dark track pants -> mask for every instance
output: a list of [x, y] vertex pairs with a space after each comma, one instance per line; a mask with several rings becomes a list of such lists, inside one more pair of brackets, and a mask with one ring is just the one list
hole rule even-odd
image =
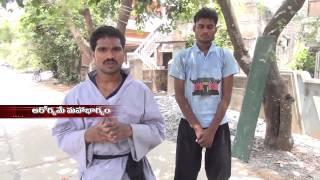
[[[186, 119], [181, 119], [178, 130], [177, 142], [176, 153], [176, 160], [175, 175], [174, 180], [196, 180], [201, 166], [202, 152], [202, 148], [199, 144], [195, 142], [196, 136], [194, 130], [190, 126]], [[220, 125], [217, 131], [212, 145], [210, 148], [206, 148], [205, 155], [205, 169], [208, 180], [226, 180], [230, 177], [231, 173], [231, 150], [230, 133], [228, 123]]]

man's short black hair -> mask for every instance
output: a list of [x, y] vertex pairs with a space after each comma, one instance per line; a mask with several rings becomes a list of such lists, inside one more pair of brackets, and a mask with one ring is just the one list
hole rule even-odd
[[100, 26], [102, 27], [98, 27], [91, 35], [90, 40], [90, 47], [93, 52], [96, 48], [97, 42], [100, 38], [109, 37], [115, 37], [120, 39], [121, 44], [122, 48], [125, 48], [125, 36], [117, 29], [111, 26]]
[[195, 25], [197, 21], [202, 18], [205, 18], [213, 20], [215, 23], [216, 26], [218, 22], [218, 16], [217, 12], [213, 9], [205, 7], [201, 8], [196, 14], [195, 13], [194, 20]]

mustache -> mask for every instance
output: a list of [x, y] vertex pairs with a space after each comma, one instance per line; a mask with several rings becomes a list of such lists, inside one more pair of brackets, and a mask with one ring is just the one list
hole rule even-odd
[[112, 59], [107, 59], [103, 61], [103, 64], [110, 62], [112, 62], [116, 64], [117, 64], [117, 61], [115, 59], [111, 58]]

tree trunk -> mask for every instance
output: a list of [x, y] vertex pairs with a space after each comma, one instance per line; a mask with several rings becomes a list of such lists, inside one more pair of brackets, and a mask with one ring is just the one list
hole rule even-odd
[[119, 18], [117, 24], [117, 28], [124, 34], [126, 30], [126, 27], [128, 23], [132, 9], [133, 0], [121, 0], [121, 5], [119, 9]]
[[293, 97], [288, 93], [288, 88], [285, 81], [281, 77], [277, 66], [275, 61], [271, 65], [265, 90], [264, 99], [264, 108], [266, 120], [266, 131], [264, 143], [267, 147], [275, 149], [286, 150], [291, 150], [293, 145], [293, 141], [291, 133], [291, 126], [292, 116], [291, 105], [293, 101]]
[[87, 57], [85, 58], [91, 59], [91, 54], [90, 47], [88, 43], [82, 36], [80, 32], [72, 21], [73, 20], [69, 20], [67, 24], [68, 24], [70, 32], [71, 32], [74, 38], [74, 39], [80, 50], [83, 55]]
[[72, 35], [76, 43], [79, 48], [81, 53], [81, 57], [80, 76], [80, 80], [84, 80], [89, 69], [90, 62], [92, 62], [92, 56], [90, 48], [89, 43], [85, 40], [80, 32], [73, 22], [72, 19], [69, 19], [67, 23], [67, 24]]
[[[86, 54], [88, 53], [86, 51], [82, 51], [82, 55], [81, 64], [82, 64], [80, 72], [81, 80], [85, 80], [85, 79], [87, 76], [88, 72], [93, 70], [96, 69], [94, 62], [92, 60], [92, 56], [90, 47], [88, 42], [83, 38], [82, 38], [85, 42], [89, 48], [90, 55], [90, 59]], [[84, 17], [84, 20], [88, 36], [89, 38], [94, 31], [95, 29], [89, 7], [82, 10], [80, 10], [80, 14]]]
[[[264, 107], [267, 127], [266, 128], [266, 132], [264, 144], [268, 147], [283, 150], [291, 150], [293, 145], [293, 141], [291, 133], [291, 123], [292, 119], [291, 114], [291, 105], [293, 101], [292, 97], [288, 92], [288, 88], [285, 82], [281, 79], [276, 60], [274, 60], [271, 65], [266, 86], [264, 98]], [[249, 62], [250, 56], [245, 48], [231, 4], [229, 0], [217, 0], [220, 6], [225, 19], [229, 35], [235, 51], [234, 50], [235, 57], [243, 71], [248, 75], [251, 63]], [[283, 29], [290, 21], [295, 14], [302, 6], [305, 0], [285, 0], [266, 27], [263, 34], [266, 35], [272, 35], [278, 38]]]
[[232, 6], [231, 5], [230, 0], [219, 0], [217, 1], [221, 8], [221, 10], [224, 16], [229, 36], [234, 48], [234, 55], [238, 63], [243, 71], [248, 75], [251, 64], [251, 58], [249, 54], [247, 49], [245, 47], [242, 36], [239, 29]]
[[[83, 36], [72, 20], [72, 16], [69, 12], [65, 12], [65, 16], [69, 17], [66, 23], [76, 43], [79, 48], [81, 54], [80, 65], [79, 70], [80, 68], [80, 81], [82, 81], [86, 79], [87, 74], [90, 70], [94, 69], [92, 62], [92, 54], [89, 43], [88, 42]], [[85, 8], [79, 11], [79, 13], [84, 17], [84, 21], [86, 28], [88, 36], [90, 36], [94, 30], [94, 26], [91, 14], [89, 8]]]
[[95, 29], [94, 26], [91, 14], [89, 8], [86, 8], [82, 10], [81, 9], [80, 14], [84, 17], [85, 23], [85, 25], [88, 33], [88, 37], [90, 37], [94, 30]]
[[[294, 98], [289, 94], [287, 84], [281, 77], [277, 65], [275, 58], [273, 62], [272, 62], [266, 86], [264, 98], [264, 106], [266, 121], [267, 123], [265, 139], [264, 143], [267, 147], [276, 149], [285, 150], [291, 150], [293, 146], [293, 140], [291, 132], [292, 115], [291, 106], [293, 102]], [[278, 38], [282, 31], [294, 16], [297, 11], [303, 6], [305, 0], [287, 0], [282, 4], [266, 27], [264, 31], [263, 35], [270, 35], [274, 36]]]

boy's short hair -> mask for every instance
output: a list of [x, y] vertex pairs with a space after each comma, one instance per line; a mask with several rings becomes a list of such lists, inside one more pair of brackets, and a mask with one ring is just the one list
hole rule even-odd
[[216, 26], [218, 22], [218, 16], [217, 12], [213, 9], [211, 8], [204, 7], [202, 8], [195, 14], [194, 19], [194, 21], [195, 25], [197, 21], [202, 18], [205, 18], [213, 20], [215, 23]]

